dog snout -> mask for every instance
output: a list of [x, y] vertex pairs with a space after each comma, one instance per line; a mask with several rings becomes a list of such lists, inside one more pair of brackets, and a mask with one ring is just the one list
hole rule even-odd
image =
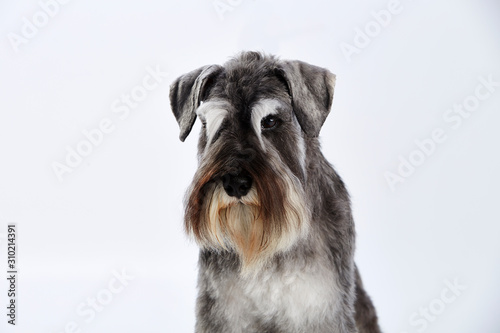
[[252, 185], [252, 179], [249, 175], [241, 174], [228, 173], [222, 176], [222, 181], [225, 192], [230, 196], [234, 196], [235, 197], [240, 198], [246, 195], [249, 191]]

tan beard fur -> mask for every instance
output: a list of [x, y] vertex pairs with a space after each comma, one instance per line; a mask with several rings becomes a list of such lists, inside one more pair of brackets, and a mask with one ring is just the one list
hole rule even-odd
[[263, 219], [259, 197], [253, 187], [248, 194], [240, 199], [227, 195], [221, 185], [215, 186], [207, 195], [200, 221], [204, 227], [201, 236], [197, 241], [201, 247], [216, 249], [233, 250], [237, 252], [241, 261], [241, 274], [245, 275], [259, 271], [274, 254], [288, 250], [300, 238], [305, 236], [309, 227], [310, 213], [303, 201], [303, 193], [299, 192], [289, 177], [285, 177], [286, 181], [286, 197], [283, 217], [273, 215], [273, 220], [269, 221]]

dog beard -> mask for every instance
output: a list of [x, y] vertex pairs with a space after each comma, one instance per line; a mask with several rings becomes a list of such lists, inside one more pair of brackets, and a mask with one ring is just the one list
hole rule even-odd
[[310, 217], [310, 213], [304, 201], [304, 194], [297, 178], [286, 172], [275, 174], [276, 178], [271, 183], [254, 181], [254, 185], [244, 197], [238, 198], [227, 195], [221, 183], [213, 183], [197, 186], [198, 190], [194, 189], [188, 192], [185, 221], [188, 234], [193, 235], [198, 244], [203, 248], [218, 250], [234, 250], [240, 258], [240, 270], [243, 275], [247, 275], [251, 272], [256, 272], [277, 253], [290, 249], [299, 239], [307, 234]]

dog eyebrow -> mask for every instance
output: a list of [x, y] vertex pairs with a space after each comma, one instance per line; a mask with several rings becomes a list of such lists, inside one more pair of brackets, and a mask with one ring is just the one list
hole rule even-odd
[[277, 114], [278, 112], [278, 108], [283, 107], [283, 102], [277, 99], [267, 98], [259, 101], [252, 107], [251, 114], [251, 120], [255, 133], [258, 135], [262, 145], [263, 143], [261, 136], [261, 120], [267, 116]]
[[221, 126], [228, 113], [228, 107], [227, 102], [221, 101], [209, 101], [211, 102], [206, 102], [199, 106], [196, 112], [201, 121], [206, 124], [207, 142], [210, 144]]

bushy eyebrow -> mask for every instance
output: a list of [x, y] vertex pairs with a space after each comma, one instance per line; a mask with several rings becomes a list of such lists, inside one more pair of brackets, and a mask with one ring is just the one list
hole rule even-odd
[[202, 122], [206, 125], [207, 141], [210, 144], [218, 131], [228, 114], [228, 103], [224, 101], [210, 101], [202, 104], [197, 108], [196, 113]]
[[266, 117], [270, 115], [274, 115], [279, 113], [279, 109], [284, 108], [284, 103], [277, 99], [270, 98], [266, 98], [258, 101], [259, 102], [255, 103], [251, 109], [251, 122], [254, 130], [259, 139], [260, 142], [263, 148], [264, 145], [261, 133], [261, 120]]

